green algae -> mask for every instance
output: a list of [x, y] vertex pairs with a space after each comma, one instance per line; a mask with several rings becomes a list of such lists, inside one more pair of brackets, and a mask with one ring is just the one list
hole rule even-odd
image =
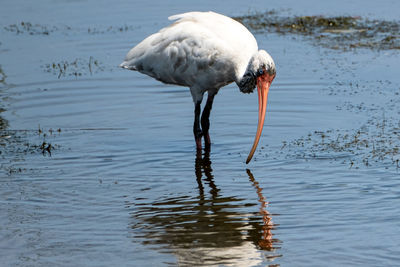
[[345, 50], [355, 48], [363, 48], [383, 50], [394, 49], [400, 49], [400, 25], [397, 21], [371, 20], [356, 16], [337, 16], [333, 17], [317, 16], [281, 16], [275, 12], [265, 12], [252, 14], [234, 18], [242, 23], [251, 30], [258, 32], [274, 32], [280, 34], [295, 34], [304, 36], [313, 41], [318, 45], [333, 49], [341, 49]]

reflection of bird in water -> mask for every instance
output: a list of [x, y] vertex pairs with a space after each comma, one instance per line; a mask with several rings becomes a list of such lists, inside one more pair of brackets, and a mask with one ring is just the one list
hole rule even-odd
[[[272, 221], [269, 219], [268, 227], [260, 223], [260, 215], [259, 211], [250, 213], [245, 211], [254, 206], [254, 204], [234, 196], [224, 196], [221, 191], [215, 183], [208, 152], [203, 156], [198, 154], [195, 161], [195, 171], [199, 194], [194, 197], [192, 193], [174, 197], [169, 196], [157, 201], [147, 203], [135, 204], [135, 208], [132, 214], [133, 222], [131, 226], [135, 239], [160, 251], [170, 253], [175, 255], [180, 266], [197, 266], [201, 265], [208, 266], [218, 265], [231, 266], [253, 266], [262, 264], [265, 259], [272, 260], [276, 257], [274, 244], [280, 240], [272, 239]], [[249, 171], [250, 180], [257, 189], [260, 201], [264, 199], [254, 178]], [[270, 218], [270, 213], [262, 214], [263, 218]], [[265, 206], [261, 208], [265, 211]]]
[[[266, 208], [268, 204], [265, 197], [262, 194], [262, 188], [260, 188], [259, 184], [255, 179], [253, 175], [249, 169], [246, 170], [246, 171], [249, 177], [249, 179], [252, 183], [255, 188], [256, 188], [258, 197], [259, 197], [259, 201], [261, 204], [260, 209], [260, 213], [263, 217], [262, 233], [262, 237], [258, 242], [259, 247], [265, 250], [272, 251], [273, 251], [279, 247], [274, 247], [274, 243], [278, 243], [281, 242], [277, 239], [273, 239], [272, 229], [274, 229], [276, 225], [272, 222], [271, 214], [268, 212]], [[276, 255], [273, 257], [277, 257], [281, 255]]]
[[206, 176], [205, 181], [209, 186], [211, 188], [210, 192], [212, 196], [214, 199], [218, 196], [218, 192], [220, 191], [216, 186], [214, 182], [214, 178], [212, 174], [211, 162], [209, 157], [209, 153], [207, 150], [204, 155], [204, 157], [202, 157], [201, 153], [198, 152], [196, 156], [195, 165], [195, 172], [199, 189], [200, 199], [201, 197], [204, 201], [204, 187], [202, 183], [202, 172]]

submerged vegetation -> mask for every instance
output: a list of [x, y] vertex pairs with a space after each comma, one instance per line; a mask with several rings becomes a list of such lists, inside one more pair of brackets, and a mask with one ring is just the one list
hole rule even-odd
[[125, 32], [134, 30], [138, 27], [136, 27], [129, 25], [124, 25], [120, 26], [109, 26], [105, 28], [91, 27], [88, 28], [87, 31], [90, 34], [101, 34], [110, 33]]
[[[396, 21], [374, 20], [367, 19], [357, 16], [336, 16], [332, 17], [322, 16], [287, 16], [281, 15], [276, 11], [268, 11], [263, 13], [259, 12], [234, 18], [242, 23], [251, 30], [259, 32], [274, 32], [280, 34], [298, 34], [314, 40], [316, 44], [335, 49], [348, 49], [362, 47], [372, 49], [400, 49], [400, 24]], [[60, 32], [65, 34], [69, 34], [77, 32], [85, 32], [89, 34], [103, 34], [133, 31], [138, 28], [131, 25], [107, 26], [101, 27], [75, 28], [65, 25], [46, 25], [23, 21], [2, 27], [6, 31], [18, 34], [41, 35], [49, 35], [54, 32]]]
[[18, 34], [41, 35], [49, 35], [55, 32], [61, 32], [65, 34], [68, 34], [80, 32], [86, 32], [89, 34], [97, 34], [114, 33], [131, 31], [137, 28], [131, 25], [109, 26], [101, 27], [75, 28], [65, 25], [57, 26], [51, 25], [53, 26], [21, 21], [21, 22], [2, 27], [5, 31], [12, 32]]
[[[346, 112], [363, 113], [368, 114], [368, 118], [360, 127], [351, 129], [332, 129], [315, 130], [302, 137], [286, 140], [273, 152], [269, 149], [265, 156], [276, 159], [291, 158], [309, 160], [328, 160], [342, 163], [352, 168], [368, 167], [400, 168], [400, 122], [397, 117], [400, 112], [398, 105], [400, 89], [390, 81], [369, 81], [354, 79], [348, 82], [339, 81], [337, 77], [338, 73], [332, 73], [334, 83], [325, 90], [330, 95], [340, 95], [346, 98], [341, 105], [337, 106], [338, 111], [342, 110]], [[373, 50], [393, 50], [400, 49], [400, 23], [393, 21], [371, 20], [355, 16], [339, 16], [335, 17], [315, 16], [284, 16], [274, 11], [263, 13], [258, 13], [235, 18], [251, 30], [261, 34], [268, 32], [284, 35], [288, 34], [301, 36], [317, 45], [332, 49], [345, 50], [360, 48], [365, 48]], [[379, 96], [385, 101], [381, 102], [365, 102], [353, 103], [359, 94]], [[332, 69], [332, 66], [326, 66], [325, 69]], [[338, 69], [343, 69], [342, 64]], [[345, 64], [350, 64], [346, 60]]]
[[56, 31], [58, 27], [38, 24], [34, 24], [29, 22], [25, 22], [23, 21], [21, 22], [16, 24], [12, 24], [4, 27], [5, 30], [11, 32], [15, 32], [13, 33], [20, 34], [27, 33], [31, 35], [48, 35], [52, 32]]
[[[26, 169], [20, 166], [21, 159], [26, 157], [28, 155], [40, 154], [44, 156], [51, 156], [54, 151], [60, 147], [58, 144], [51, 143], [48, 139], [53, 139], [56, 137], [56, 133], [60, 134], [62, 129], [54, 130], [50, 129], [46, 130], [40, 128], [36, 131], [28, 130], [8, 130], [4, 127], [0, 127], [0, 166], [1, 171], [0, 173], [10, 175], [14, 173], [20, 173], [26, 171]], [[39, 141], [32, 141], [32, 139], [36, 139], [39, 138]]]
[[288, 142], [284, 142], [281, 149], [285, 151], [289, 157], [293, 156], [298, 158], [311, 159], [327, 159], [340, 160], [342, 163], [347, 164], [351, 167], [355, 166], [357, 169], [361, 164], [367, 167], [372, 166], [394, 166], [399, 169], [400, 153], [399, 141], [400, 139], [400, 123], [394, 124], [393, 121], [391, 123], [384, 118], [380, 120], [375, 118], [359, 129], [351, 130], [337, 130], [315, 131], [304, 137]]
[[250, 29], [259, 32], [274, 32], [280, 34], [297, 34], [309, 37], [318, 44], [333, 49], [348, 49], [362, 47], [373, 49], [400, 49], [400, 24], [394, 21], [374, 20], [370, 20], [355, 16], [338, 16], [334, 17], [316, 16], [295, 16], [289, 17], [285, 16], [281, 16], [274, 11], [263, 13], [257, 13], [235, 18]]
[[73, 76], [77, 77], [87, 75], [91, 75], [100, 71], [104, 71], [104, 66], [98, 61], [100, 60], [94, 59], [91, 55], [88, 60], [83, 59], [79, 58], [71, 62], [67, 61], [54, 62], [49, 64], [46, 64], [42, 66], [45, 72], [51, 73], [58, 76], [58, 78], [69, 76]]

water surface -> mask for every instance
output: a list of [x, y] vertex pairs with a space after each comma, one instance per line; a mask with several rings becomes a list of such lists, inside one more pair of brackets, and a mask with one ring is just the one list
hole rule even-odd
[[[262, 266], [271, 265], [294, 266], [377, 266], [397, 266], [400, 261], [399, 238], [400, 191], [398, 155], [392, 150], [399, 146], [398, 127], [400, 78], [398, 50], [380, 50], [360, 49], [345, 51], [320, 47], [302, 36], [255, 33], [259, 46], [269, 51], [277, 65], [277, 76], [271, 88], [263, 136], [251, 164], [244, 163], [253, 140], [257, 121], [257, 96], [241, 94], [235, 84], [223, 88], [216, 97], [211, 117], [212, 152], [208, 155], [196, 155], [192, 132], [193, 106], [188, 88], [162, 84], [146, 76], [117, 68], [129, 49], [149, 34], [168, 24], [168, 15], [190, 10], [214, 10], [232, 16], [246, 15], [253, 10], [275, 9], [294, 15], [351, 15], [390, 20], [397, 19], [398, 2], [385, 1], [377, 7], [375, 2], [334, 3], [317, 4], [313, 0], [301, 5], [288, 1], [267, 4], [262, 1], [223, 3], [142, 3], [94, 1], [43, 1], [34, 4], [21, 1], [3, 1], [1, 9], [0, 71], [0, 153], [0, 257], [4, 266], [154, 266]], [[340, 137], [354, 138], [359, 130], [372, 150]], [[322, 145], [328, 142], [350, 147], [341, 151]]]

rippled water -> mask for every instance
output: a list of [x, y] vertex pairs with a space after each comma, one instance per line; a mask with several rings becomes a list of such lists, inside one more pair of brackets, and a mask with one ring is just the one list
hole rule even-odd
[[[397, 266], [400, 261], [400, 208], [399, 156], [394, 152], [400, 143], [397, 132], [400, 96], [399, 50], [378, 51], [363, 49], [346, 52], [319, 47], [301, 36], [270, 34], [256, 34], [260, 47], [266, 48], [275, 59], [279, 73], [271, 88], [264, 132], [253, 162], [248, 165], [244, 163], [256, 132], [257, 114], [257, 96], [241, 94], [235, 85], [226, 86], [217, 95], [211, 116], [212, 152], [208, 155], [196, 155], [192, 132], [193, 106], [188, 88], [162, 84], [146, 76], [117, 68], [130, 47], [167, 23], [167, 16], [183, 11], [212, 9], [230, 15], [243, 15], [252, 10], [277, 9], [292, 14], [358, 15], [388, 20], [397, 19], [398, 2], [366, 3], [317, 4], [311, 1], [301, 5], [288, 1], [268, 6], [263, 1], [239, 2], [229, 5], [222, 3], [143, 3], [88, 1], [42, 1], [37, 4], [4, 0], [1, 5], [0, 72], [0, 166], [0, 258], [4, 266], [162, 266], [170, 265], [191, 266], [262, 266], [271, 265], [294, 266]], [[373, 149], [366, 149], [355, 141], [363, 137]], [[341, 144], [345, 149], [323, 145], [328, 142]]]

